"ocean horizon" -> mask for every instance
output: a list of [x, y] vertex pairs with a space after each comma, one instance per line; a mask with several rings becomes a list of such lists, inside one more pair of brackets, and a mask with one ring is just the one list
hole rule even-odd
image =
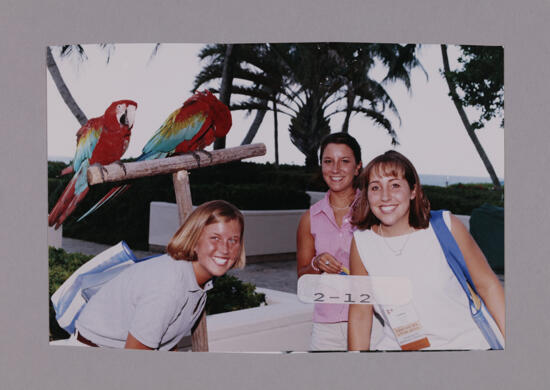
[[[426, 185], [440, 186], [444, 187], [449, 185], [461, 183], [465, 184], [480, 183], [493, 183], [489, 176], [484, 177], [482, 176], [464, 176], [448, 175], [426, 174], [419, 174], [421, 184]], [[63, 162], [67, 164], [72, 161], [72, 157], [49, 156], [47, 161], [59, 161]], [[502, 185], [504, 184], [504, 180], [501, 178], [499, 178]]]
[[[464, 184], [481, 183], [479, 184], [489, 183], [493, 183], [489, 176], [485, 177], [479, 176], [463, 176], [447, 175], [425, 174], [419, 174], [420, 181], [422, 185], [427, 185], [440, 186], [444, 187], [446, 186], [460, 183]], [[499, 178], [501, 185], [504, 185], [504, 179]]]

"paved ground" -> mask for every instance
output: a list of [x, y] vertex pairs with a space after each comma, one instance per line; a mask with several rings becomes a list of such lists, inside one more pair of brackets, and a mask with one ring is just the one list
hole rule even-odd
[[[228, 272], [233, 275], [246, 282], [252, 283], [259, 287], [267, 288], [280, 291], [292, 293], [296, 293], [297, 289], [297, 282], [296, 265], [295, 261], [274, 261], [250, 264], [241, 270], [236, 269]], [[62, 243], [63, 249], [69, 252], [78, 252], [89, 255], [96, 255], [110, 246], [101, 244], [63, 237]], [[135, 250], [134, 253], [138, 258], [146, 257], [154, 254], [158, 254], [158, 252], [141, 251]]]

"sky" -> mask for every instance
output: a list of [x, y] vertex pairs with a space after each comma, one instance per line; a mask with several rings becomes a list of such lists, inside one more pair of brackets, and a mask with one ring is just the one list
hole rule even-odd
[[[84, 45], [87, 58], [83, 61], [76, 56], [59, 58], [59, 47], [53, 47], [52, 51], [64, 80], [76, 101], [89, 118], [101, 116], [113, 100], [131, 99], [139, 103], [129, 147], [123, 158], [138, 157], [141, 153], [141, 149], [169, 115], [180, 106], [192, 93], [193, 79], [207, 62], [200, 62], [197, 55], [203, 44], [162, 44], [156, 55], [151, 55], [156, 44], [117, 44], [111, 47], [108, 63], [107, 52], [96, 45]], [[398, 83], [385, 86], [398, 109], [402, 122], [391, 116], [400, 145], [395, 148], [411, 160], [420, 174], [487, 177], [487, 172], [464, 127], [448, 94], [448, 87], [440, 73], [442, 66], [440, 45], [421, 45], [419, 58], [428, 76], [420, 69], [412, 70], [410, 91]], [[80, 126], [61, 98], [46, 68], [47, 78], [47, 152], [49, 160], [64, 158], [68, 160], [74, 156], [76, 144], [76, 133]], [[385, 151], [393, 148], [387, 132], [367, 118], [358, 114], [351, 118], [349, 131], [361, 144], [364, 164]], [[504, 180], [504, 129], [499, 127], [500, 119], [494, 119], [482, 129], [476, 132], [498, 176]], [[279, 163], [305, 165], [305, 156], [291, 143], [288, 133], [289, 117], [279, 114]], [[267, 155], [245, 160], [257, 162], [275, 162], [274, 147], [273, 114], [269, 111], [252, 143], [265, 142]], [[255, 115], [234, 110], [232, 127], [226, 139], [226, 147], [239, 146]], [[344, 114], [331, 116], [331, 132], [340, 131]], [[451, 69], [457, 68], [458, 48], [449, 46]], [[472, 122], [477, 118], [475, 110], [469, 108], [467, 112]], [[381, 68], [375, 68], [372, 75], [375, 79], [382, 77]]]

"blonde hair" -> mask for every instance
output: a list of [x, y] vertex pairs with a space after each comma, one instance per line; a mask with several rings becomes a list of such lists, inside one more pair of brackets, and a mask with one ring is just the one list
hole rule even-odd
[[202, 204], [193, 211], [174, 235], [167, 246], [167, 253], [175, 260], [197, 261], [195, 250], [196, 246], [204, 228], [208, 225], [220, 222], [228, 222], [234, 220], [238, 221], [241, 227], [240, 236], [240, 254], [232, 267], [242, 268], [245, 266], [246, 260], [244, 245], [244, 218], [241, 212], [235, 206], [228, 202], [221, 200], [214, 200]]

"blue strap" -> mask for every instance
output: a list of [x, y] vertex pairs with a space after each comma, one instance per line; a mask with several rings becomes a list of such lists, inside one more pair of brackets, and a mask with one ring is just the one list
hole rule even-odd
[[478, 310], [475, 306], [469, 287], [479, 296], [474, 285], [467, 267], [462, 253], [452, 234], [445, 223], [443, 216], [444, 210], [431, 211], [431, 217], [430, 222], [437, 238], [440, 244], [450, 267], [466, 294], [468, 298], [471, 313], [474, 320], [487, 341], [491, 349], [503, 349], [503, 348], [485, 316], [484, 311], [486, 311], [486, 315], [490, 317], [490, 313], [486, 309], [484, 304], [480, 297], [481, 304]]
[[445, 210], [430, 211], [431, 217], [430, 222], [435, 233], [439, 241], [449, 265], [467, 295], [471, 304], [473, 303], [467, 284], [468, 282], [477, 295], [477, 291], [473, 283], [461, 251], [446, 224], [443, 218], [443, 213]]

